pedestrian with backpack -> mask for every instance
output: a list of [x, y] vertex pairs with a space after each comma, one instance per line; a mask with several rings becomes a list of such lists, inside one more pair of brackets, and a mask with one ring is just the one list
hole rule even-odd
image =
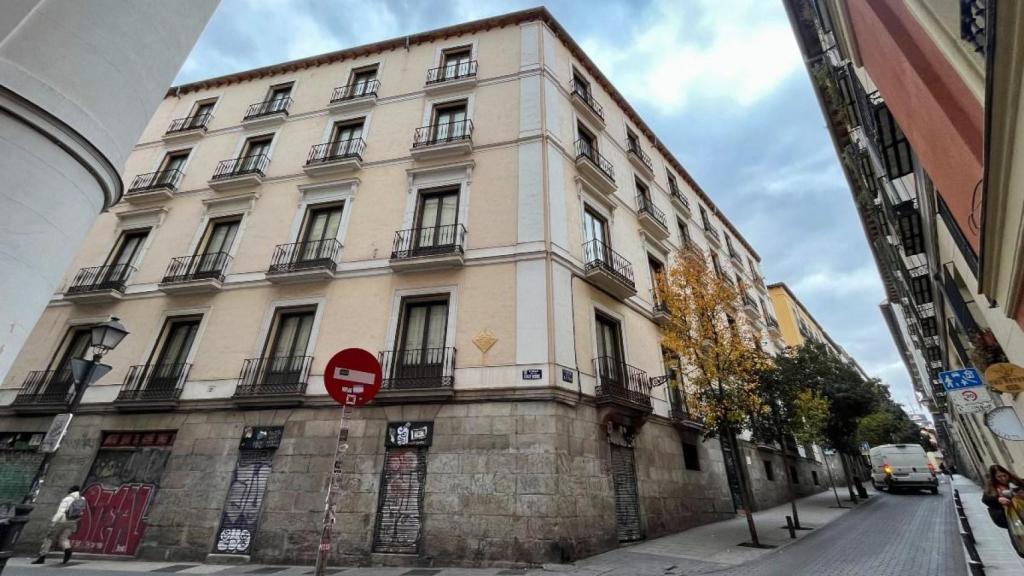
[[80, 487], [76, 485], [70, 488], [67, 495], [61, 500], [56, 513], [52, 518], [49, 530], [41, 546], [38, 558], [31, 564], [43, 564], [53, 544], [54, 540], [58, 541], [63, 551], [63, 564], [70, 560], [72, 553], [70, 537], [76, 530], [79, 522], [87, 508], [87, 502], [80, 496]]

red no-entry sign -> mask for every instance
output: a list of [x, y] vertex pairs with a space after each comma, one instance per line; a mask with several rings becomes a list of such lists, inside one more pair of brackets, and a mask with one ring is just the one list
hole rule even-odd
[[349, 348], [336, 353], [327, 363], [324, 374], [325, 387], [330, 396], [342, 405], [353, 406], [361, 406], [372, 400], [380, 390], [382, 379], [382, 370], [379, 362], [373, 354], [363, 349]]

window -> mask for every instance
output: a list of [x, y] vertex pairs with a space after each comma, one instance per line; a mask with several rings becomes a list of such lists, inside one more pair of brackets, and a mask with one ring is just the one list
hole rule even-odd
[[206, 125], [209, 121], [216, 103], [216, 99], [211, 100], [201, 101], [195, 104], [192, 111], [189, 116], [189, 121], [188, 128], [199, 128]]
[[928, 274], [910, 278], [910, 287], [913, 295], [914, 301], [917, 305], [921, 305], [933, 302], [931, 278]]
[[271, 134], [270, 136], [262, 136], [249, 139], [245, 144], [240, 155], [237, 170], [239, 172], [243, 172], [262, 171], [269, 156], [273, 137]]
[[446, 344], [449, 301], [447, 297], [412, 298], [404, 301], [400, 323], [397, 352], [393, 358], [394, 364], [391, 368], [391, 375], [394, 381], [410, 387], [420, 387], [432, 384], [439, 385], [444, 377], [448, 352]]
[[352, 71], [350, 81], [351, 88], [350, 93], [352, 98], [356, 98], [375, 92], [375, 81], [377, 76], [378, 68], [375, 64], [374, 66], [361, 68]]
[[624, 385], [625, 374], [623, 365], [624, 357], [620, 327], [616, 321], [600, 313], [596, 313], [595, 320], [597, 351], [596, 360], [599, 379], [602, 385], [615, 384]]
[[700, 215], [702, 224], [705, 230], [711, 229], [711, 224], [706, 210], [703, 206], [700, 206]]
[[904, 134], [896, 122], [887, 106], [882, 104], [876, 107], [874, 111], [881, 141], [882, 155], [886, 171], [890, 179], [896, 179], [914, 171], [911, 158], [910, 146]]
[[772, 462], [768, 460], [763, 460], [763, 463], [765, 472], [765, 476], [768, 481], [774, 481], [775, 479], [774, 471]]
[[586, 157], [595, 162], [597, 161], [598, 145], [597, 141], [593, 134], [582, 125], [582, 123], [578, 123], [577, 127], [578, 141], [578, 154]]
[[718, 255], [712, 252], [711, 255], [712, 264], [715, 275], [720, 278], [725, 278]]
[[263, 364], [262, 384], [288, 384], [303, 381], [303, 377], [316, 309], [315, 307], [295, 307], [277, 309], [265, 348], [266, 360]]
[[442, 52], [441, 63], [442, 68], [439, 80], [454, 79], [471, 75], [471, 64], [472, 52], [471, 47], [465, 46], [446, 50]]
[[652, 296], [656, 306], [661, 306], [661, 299], [658, 293], [659, 285], [659, 279], [664, 275], [664, 268], [663, 264], [652, 256], [648, 255], [648, 263], [651, 276]]
[[800, 484], [798, 472], [796, 467], [790, 464], [789, 469], [790, 479], [793, 484]]
[[458, 226], [459, 189], [445, 189], [428, 191], [421, 193], [416, 216], [414, 238], [414, 250], [422, 252], [429, 252], [434, 249], [451, 247], [459, 241]]
[[670, 193], [674, 196], [681, 196], [675, 176], [670, 172], [666, 172], [667, 177], [669, 186]]
[[108, 268], [106, 280], [111, 282], [124, 281], [138, 263], [142, 249], [149, 233], [148, 229], [125, 231], [107, 261]]
[[434, 106], [431, 139], [434, 143], [458, 140], [469, 136], [467, 117], [467, 104], [464, 100], [452, 103]]
[[195, 255], [198, 261], [195, 265], [196, 274], [209, 273], [221, 273], [227, 267], [227, 261], [237, 235], [241, 220], [241, 216], [233, 216], [210, 221], [202, 239], [197, 248]]
[[627, 146], [628, 150], [634, 152], [638, 152], [641, 150], [639, 140], [635, 133], [628, 129], [627, 130]]
[[71, 358], [82, 358], [86, 356], [91, 346], [91, 327], [86, 327], [73, 327], [69, 329], [51, 361], [49, 368], [54, 373], [48, 378], [48, 382], [42, 393], [48, 395], [53, 394], [63, 398], [73, 381], [71, 369]]
[[180, 378], [183, 373], [201, 321], [201, 316], [167, 318], [157, 344], [150, 359], [149, 378], [147, 388], [175, 388]]
[[346, 157], [361, 153], [360, 145], [365, 119], [360, 118], [355, 120], [350, 120], [339, 122], [334, 125], [330, 139], [331, 144], [327, 152], [327, 156], [333, 158]]
[[727, 234], [724, 234], [726, 244], [728, 253], [732, 258], [739, 258], [738, 254], [737, 254], [733, 245], [731, 237]]
[[646, 211], [651, 212], [652, 204], [649, 191], [646, 185], [642, 183], [639, 179], [635, 179], [635, 186], [637, 193], [637, 207], [638, 211]]
[[758, 278], [757, 270], [754, 263], [752, 259], [748, 255], [747, 259], [747, 263], [749, 270], [751, 274], [754, 278]]
[[175, 185], [180, 178], [190, 154], [190, 150], [183, 150], [185, 151], [170, 152], [166, 155], [159, 168], [155, 184], [168, 184]]
[[310, 207], [307, 212], [302, 229], [298, 254], [298, 260], [305, 262], [320, 260], [326, 258], [332, 258], [336, 251], [335, 247], [344, 207], [344, 203]]
[[607, 236], [607, 224], [603, 217], [599, 215], [587, 206], [584, 211], [583, 221], [584, 225], [584, 254], [586, 262], [603, 261], [607, 261], [606, 249], [610, 247]]
[[575, 92], [585, 97], [585, 99], [589, 100], [591, 93], [590, 83], [574, 68], [573, 71], [573, 84]]
[[811, 471], [812, 481], [815, 486], [819, 485], [819, 481], [818, 472], [814, 470]]
[[680, 219], [677, 219], [677, 224], [679, 231], [681, 243], [684, 247], [688, 247], [692, 244], [689, 230], [687, 224]]
[[290, 100], [290, 96], [292, 89], [292, 84], [288, 83], [271, 87], [267, 99], [268, 104], [267, 113], [271, 113], [285, 111]]
[[696, 444], [684, 441], [682, 444], [683, 452], [684, 466], [686, 470], [698, 471], [701, 470], [699, 455], [699, 449]]

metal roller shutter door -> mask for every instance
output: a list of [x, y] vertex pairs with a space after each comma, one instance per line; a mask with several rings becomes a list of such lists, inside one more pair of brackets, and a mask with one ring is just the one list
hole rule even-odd
[[640, 511], [633, 448], [611, 445], [611, 464], [615, 497], [616, 525], [619, 542], [629, 542], [643, 539], [640, 517]]
[[373, 550], [380, 553], [414, 554], [418, 552], [421, 535], [423, 496], [426, 472], [426, 449], [418, 447], [388, 448], [385, 455], [385, 462], [382, 476], [380, 497], [375, 528]]

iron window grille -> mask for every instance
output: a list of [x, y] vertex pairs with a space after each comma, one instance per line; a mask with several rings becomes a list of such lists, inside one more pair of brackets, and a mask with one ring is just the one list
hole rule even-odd
[[179, 398], [191, 367], [190, 363], [169, 363], [165, 364], [148, 364], [131, 366], [120, 391], [116, 401], [176, 400]]
[[224, 280], [224, 272], [230, 264], [232, 257], [226, 252], [211, 252], [173, 258], [169, 264], [162, 281], [166, 283], [183, 282], [195, 280], [209, 279]]
[[176, 190], [184, 174], [179, 169], [170, 169], [145, 174], [137, 175], [132, 181], [127, 190], [128, 195], [158, 189], [163, 189]]
[[100, 290], [112, 290], [124, 292], [127, 280], [136, 270], [134, 266], [127, 264], [114, 264], [82, 269], [78, 271], [67, 291], [70, 294], [81, 293]]
[[266, 168], [269, 163], [269, 157], [265, 154], [258, 154], [225, 160], [219, 162], [213, 175], [213, 180], [218, 180], [253, 174], [264, 177]]
[[468, 119], [459, 121], [435, 124], [417, 128], [414, 135], [413, 148], [421, 148], [431, 146], [472, 140], [473, 121]]

